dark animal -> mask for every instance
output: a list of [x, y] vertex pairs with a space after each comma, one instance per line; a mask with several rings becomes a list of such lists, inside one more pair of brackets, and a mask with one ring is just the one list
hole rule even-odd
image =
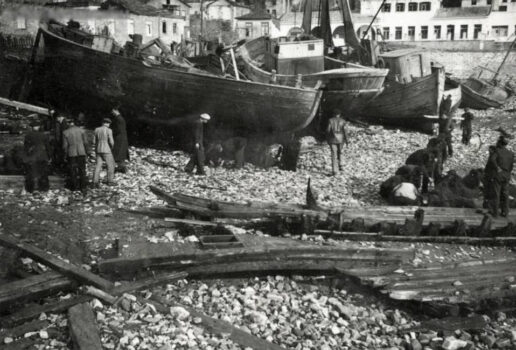
[[463, 177], [462, 181], [465, 186], [470, 189], [478, 189], [482, 184], [483, 186], [484, 175], [484, 171], [481, 167], [477, 169], [473, 169], [464, 177]]
[[399, 175], [403, 177], [404, 181], [412, 183], [417, 189], [421, 189], [422, 180], [424, 176], [429, 176], [425, 168], [418, 165], [404, 165], [396, 170], [395, 175]]
[[468, 188], [463, 182], [461, 177], [457, 175], [455, 171], [451, 171], [435, 186], [434, 190], [429, 193], [428, 200], [428, 206], [449, 207], [454, 207], [477, 208], [479, 199], [481, 196], [481, 191]]

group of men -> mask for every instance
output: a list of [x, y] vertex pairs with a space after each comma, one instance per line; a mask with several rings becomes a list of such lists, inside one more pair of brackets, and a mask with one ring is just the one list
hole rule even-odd
[[[50, 116], [53, 122], [53, 143], [41, 129], [41, 122], [36, 120], [31, 123], [32, 130], [26, 134], [24, 142], [24, 158], [26, 190], [30, 192], [36, 191], [46, 191], [50, 188], [48, 178], [51, 163], [56, 171], [66, 171], [68, 175], [68, 187], [73, 191], [87, 192], [88, 180], [86, 173], [86, 161], [90, 150], [88, 138], [84, 126], [84, 114], [80, 113], [76, 119], [66, 117], [51, 110]], [[111, 112], [114, 122], [114, 130], [110, 130], [111, 119], [105, 117], [100, 128], [95, 129], [94, 136], [94, 149], [96, 157], [96, 164], [93, 179], [93, 186], [98, 188], [100, 181], [100, 174], [103, 164], [106, 163], [108, 171], [107, 180], [108, 185], [113, 185], [115, 168], [122, 172], [126, 171], [125, 161], [129, 159], [127, 134], [125, 122], [119, 111], [118, 107], [114, 107]]]

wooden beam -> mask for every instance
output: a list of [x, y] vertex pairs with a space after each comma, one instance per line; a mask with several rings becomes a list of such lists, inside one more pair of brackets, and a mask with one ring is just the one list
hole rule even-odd
[[93, 299], [93, 297], [82, 295], [63, 300], [36, 306], [28, 306], [0, 319], [0, 325], [3, 327], [12, 327], [29, 321], [38, 317], [43, 313], [48, 314], [57, 314], [65, 312], [71, 307], [78, 304], [87, 302]]
[[213, 318], [193, 308], [183, 305], [174, 303], [170, 303], [160, 297], [153, 295], [149, 301], [155, 306], [158, 311], [165, 313], [169, 313], [169, 307], [176, 306], [182, 307], [188, 311], [193, 319], [197, 317], [201, 319], [200, 325], [209, 332], [219, 335], [223, 334], [227, 334], [230, 339], [244, 348], [251, 348], [257, 350], [284, 350], [284, 348], [280, 346], [263, 339], [259, 338], [240, 329], [235, 327], [231, 324], [222, 320]]
[[[17, 189], [22, 189], [25, 185], [25, 177], [22, 175], [0, 175], [0, 190]], [[50, 189], [61, 189], [65, 187], [65, 182], [64, 178], [57, 176], [49, 176], [49, 185]]]
[[52, 272], [47, 272], [40, 275], [36, 275], [23, 279], [7, 283], [0, 284], [0, 311], [4, 311], [17, 304], [39, 299], [61, 291], [65, 291], [70, 290], [76, 286], [74, 282], [58, 273]]
[[164, 220], [167, 222], [180, 224], [191, 225], [206, 226], [215, 227], [222, 224], [218, 224], [214, 222], [206, 221], [194, 220], [184, 219], [172, 218], [166, 217]]
[[406, 331], [426, 331], [430, 330], [435, 331], [446, 331], [453, 332], [457, 330], [473, 331], [482, 330], [486, 329], [487, 323], [483, 316], [479, 315], [474, 315], [466, 317], [448, 317], [428, 320], [426, 321], [422, 321], [420, 325]]
[[89, 303], [83, 303], [71, 307], [68, 311], [68, 324], [71, 338], [74, 344], [74, 348], [80, 350], [95, 350], [102, 349], [102, 345], [98, 329], [93, 311]]
[[37, 247], [24, 243], [13, 237], [2, 234], [0, 236], [0, 246], [20, 251], [24, 255], [29, 257], [57, 271], [70, 278], [78, 281], [84, 284], [90, 284], [104, 290], [111, 290], [114, 286], [112, 282], [107, 280], [84, 269], [71, 264], [57, 258]]
[[0, 97], [0, 104], [29, 111], [48, 116], [50, 115], [49, 110], [48, 108], [45, 108], [18, 101], [12, 100], [6, 98]]
[[48, 327], [51, 323], [47, 320], [34, 320], [36, 321], [29, 322], [12, 328], [6, 329], [0, 332], [0, 343], [3, 343], [3, 340], [7, 337], [16, 338], [22, 336], [27, 333], [41, 330]]
[[172, 273], [163, 273], [152, 277], [121, 285], [113, 289], [112, 294], [117, 295], [121, 295], [125, 293], [133, 292], [142, 289], [147, 289], [156, 286], [170, 283], [176, 281], [180, 279], [184, 279], [188, 277], [188, 272], [174, 272]]
[[442, 243], [464, 244], [475, 245], [516, 245], [516, 236], [484, 237], [452, 236], [413, 236], [391, 235], [383, 235], [382, 233], [368, 232], [352, 232], [325, 230], [315, 230], [314, 235], [321, 235], [329, 238], [356, 241], [379, 241], [402, 242]]

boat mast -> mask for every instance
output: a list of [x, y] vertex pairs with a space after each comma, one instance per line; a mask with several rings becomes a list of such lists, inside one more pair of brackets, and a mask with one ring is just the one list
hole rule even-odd
[[367, 29], [364, 33], [362, 39], [363, 41], [367, 35], [367, 34], [371, 28], [379, 13], [383, 7], [386, 1], [387, 0], [383, 0], [375, 15], [369, 25]]
[[516, 42], [516, 37], [511, 44], [502, 62], [496, 72], [492, 80], [495, 81], [498, 76], [509, 55], [512, 50], [512, 49]]

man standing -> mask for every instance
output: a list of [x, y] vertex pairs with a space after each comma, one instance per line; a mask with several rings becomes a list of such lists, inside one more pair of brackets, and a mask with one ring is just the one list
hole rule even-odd
[[439, 135], [442, 135], [446, 144], [446, 148], [447, 148], [446, 152], [450, 158], [453, 154], [452, 141], [453, 120], [452, 116], [451, 109], [452, 104], [451, 95], [448, 95], [446, 99], [442, 99], [441, 104], [439, 110]]
[[53, 116], [54, 141], [53, 145], [54, 149], [54, 155], [53, 159], [54, 163], [54, 167], [60, 170], [64, 169], [65, 158], [66, 156], [63, 152], [63, 147], [62, 149], [63, 141], [63, 133], [68, 127], [66, 120], [63, 115], [60, 114], [53, 110], [49, 113]]
[[24, 141], [24, 149], [25, 157], [24, 161], [25, 169], [25, 185], [26, 191], [31, 192], [35, 190], [40, 191], [48, 191], [49, 187], [48, 172], [49, 174], [49, 161], [51, 157], [51, 151], [49, 142], [47, 137], [44, 133], [40, 131], [40, 126], [39, 122], [35, 121], [31, 123], [32, 131], [26, 134]]
[[488, 201], [490, 213], [495, 217], [498, 215], [498, 207], [501, 206], [501, 215], [505, 217], [508, 215], [509, 209], [509, 184], [514, 163], [514, 153], [510, 151], [506, 148], [508, 142], [502, 135], [498, 140], [494, 154], [490, 156], [486, 165], [486, 173], [489, 169], [491, 174], [495, 172], [494, 181], [490, 181], [488, 185], [492, 186], [488, 192], [492, 194], [492, 199]]
[[80, 190], [84, 194], [87, 188], [86, 165], [86, 157], [88, 153], [88, 143], [85, 130], [76, 125], [74, 121], [70, 119], [68, 122], [69, 128], [63, 132], [63, 148], [64, 154], [67, 158], [69, 171], [70, 189], [73, 191]]
[[332, 175], [336, 175], [339, 170], [342, 170], [341, 156], [342, 150], [342, 144], [345, 142], [348, 146], [348, 141], [345, 129], [345, 123], [341, 116], [341, 111], [337, 109], [334, 112], [334, 117], [329, 119], [327, 130], [327, 141], [330, 147], [331, 152], [332, 164]]
[[126, 128], [126, 123], [124, 119], [121, 115], [119, 111], [118, 107], [112, 108], [113, 123], [113, 127], [112, 129], [114, 141], [113, 153], [113, 157], [116, 164], [117, 165], [115, 170], [124, 173], [126, 172], [126, 168], [125, 161], [129, 159], [128, 146], [128, 140]]
[[195, 123], [194, 128], [194, 147], [191, 158], [185, 167], [185, 171], [189, 173], [193, 172], [194, 168], [197, 168], [197, 175], [205, 175], [204, 168], [205, 155], [204, 150], [204, 126], [211, 118], [207, 113], [203, 113]]
[[470, 139], [471, 139], [472, 129], [472, 120], [474, 119], [474, 115], [471, 112], [469, 108], [465, 108], [465, 113], [462, 114], [461, 129], [462, 127], [462, 143], [465, 145], [469, 145]]
[[102, 167], [104, 161], [107, 166], [107, 185], [114, 185], [114, 171], [115, 165], [112, 153], [112, 149], [114, 145], [112, 130], [109, 127], [112, 121], [108, 118], [104, 118], [102, 126], [95, 129], [94, 134], [94, 141], [96, 156], [96, 162], [93, 183], [94, 187], [99, 188], [100, 174]]

